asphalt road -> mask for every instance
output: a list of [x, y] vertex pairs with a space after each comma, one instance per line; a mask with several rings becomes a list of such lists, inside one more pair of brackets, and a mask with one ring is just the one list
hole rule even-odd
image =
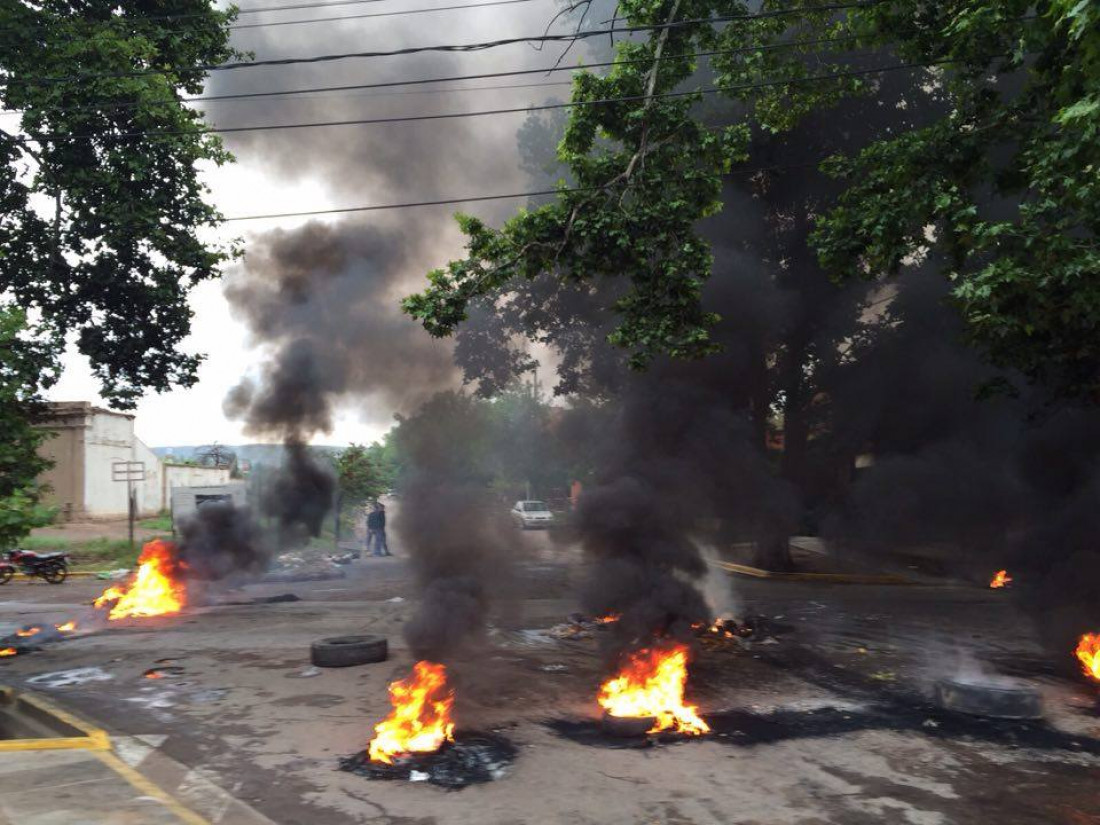
[[[362, 750], [388, 709], [386, 686], [412, 665], [400, 631], [416, 606], [414, 580], [405, 558], [361, 560], [344, 580], [257, 586], [211, 598], [223, 602], [293, 591], [302, 601], [278, 604], [211, 604], [171, 617], [121, 622], [0, 663], [0, 683], [32, 688], [99, 723], [130, 747], [144, 747], [142, 761], [167, 789], [214, 824], [243, 822], [245, 807], [280, 825], [354, 823], [515, 825], [522, 823], [806, 824], [1099, 823], [1100, 724], [1091, 687], [1056, 674], [1006, 594], [960, 588], [832, 586], [726, 579], [711, 582], [738, 614], [763, 613], [772, 628], [754, 643], [705, 643], [693, 667], [691, 691], [721, 735], [645, 748], [611, 748], [582, 723], [596, 717], [594, 694], [603, 672], [598, 637], [566, 642], [535, 632], [560, 622], [575, 606], [571, 594], [585, 571], [581, 559], [541, 535], [516, 533], [517, 584], [501, 594], [494, 628], [481, 649], [455, 667], [460, 728], [499, 732], [517, 747], [518, 759], [500, 780], [450, 793], [425, 783], [371, 781], [336, 769], [338, 758]], [[1043, 692], [1050, 727], [971, 724], [940, 716], [923, 698], [937, 676], [985, 671], [1024, 675]], [[14, 583], [0, 590], [0, 626], [88, 617], [88, 603], [103, 583], [74, 581], [60, 587]], [[388, 636], [392, 658], [383, 664], [314, 672], [308, 662], [308, 643], [324, 636], [363, 632]], [[151, 667], [182, 667], [177, 678], [150, 680], [142, 675]], [[97, 680], [71, 683], [49, 675], [83, 668]], [[0, 806], [11, 791], [0, 772]]]

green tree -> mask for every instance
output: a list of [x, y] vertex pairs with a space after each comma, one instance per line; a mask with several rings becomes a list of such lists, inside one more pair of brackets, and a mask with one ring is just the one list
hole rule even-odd
[[49, 522], [53, 512], [39, 504], [41, 489], [36, 478], [49, 464], [37, 454], [37, 449], [47, 434], [45, 430], [33, 426], [41, 411], [37, 394], [56, 380], [57, 373], [48, 340], [43, 341], [26, 323], [26, 314], [21, 310], [0, 306], [0, 550], [9, 548], [32, 528]]
[[368, 448], [362, 445], [353, 444], [335, 456], [334, 463], [337, 473], [339, 488], [346, 499], [353, 502], [360, 503], [376, 498], [384, 492], [387, 487], [382, 473], [371, 456]]
[[[46, 466], [34, 453], [43, 433], [33, 428], [39, 394], [69, 340], [88, 358], [106, 396], [116, 407], [132, 407], [144, 390], [194, 384], [200, 357], [179, 352], [179, 344], [190, 331], [189, 289], [214, 275], [235, 249], [206, 240], [206, 231], [220, 219], [199, 176], [200, 165], [231, 160], [218, 139], [204, 131], [201, 113], [185, 104], [180, 95], [200, 93], [207, 67], [237, 55], [228, 45], [228, 26], [236, 11], [217, 12], [208, 0], [172, 0], [152, 4], [134, 1], [6, 0], [0, 3], [0, 108], [21, 114], [18, 129], [0, 132], [0, 295], [3, 340], [0, 367], [3, 376], [0, 451], [0, 542], [23, 534], [42, 517], [34, 477]], [[27, 313], [38, 320], [33, 330], [25, 329]]]
[[201, 112], [182, 102], [181, 94], [199, 94], [208, 67], [237, 55], [228, 44], [228, 26], [236, 11], [218, 12], [209, 0], [170, 0], [154, 3], [131, 0], [46, 1], [8, 0], [0, 4], [0, 107], [21, 113], [19, 130], [0, 134], [0, 293], [25, 309], [37, 311], [60, 346], [62, 333], [72, 336], [102, 384], [104, 395], [119, 407], [131, 407], [145, 390], [193, 384], [200, 357], [179, 352], [178, 346], [190, 330], [189, 289], [215, 274], [234, 249], [209, 242], [205, 230], [220, 219], [199, 176], [200, 165], [230, 161], [218, 138], [204, 131]]
[[[558, 157], [567, 166], [578, 191], [563, 191], [555, 202], [522, 212], [497, 231], [471, 216], [459, 216], [459, 225], [468, 237], [468, 257], [429, 274], [429, 289], [406, 299], [403, 307], [434, 335], [449, 335], [466, 318], [468, 305], [473, 298], [496, 295], [513, 283], [552, 273], [565, 283], [619, 277], [630, 284], [613, 305], [621, 320], [609, 335], [613, 342], [629, 350], [634, 366], [642, 366], [660, 351], [689, 358], [715, 351], [708, 331], [717, 319], [699, 306], [700, 290], [712, 266], [709, 247], [698, 234], [697, 222], [718, 209], [722, 174], [743, 154], [749, 133], [741, 127], [710, 129], [691, 116], [691, 106], [700, 96], [660, 97], [691, 77], [697, 62], [689, 56], [699, 46], [700, 27], [666, 27], [646, 42], [620, 42], [616, 51], [623, 61], [604, 78], [583, 70], [574, 76], [573, 108]], [[675, 0], [671, 3], [627, 2], [620, 9], [631, 25], [663, 26], [682, 18], [709, 14], [714, 4], [703, 0]], [[599, 100], [623, 98], [621, 103], [593, 104]]]
[[[837, 194], [811, 211], [817, 223], [809, 242], [833, 278], [878, 278], [929, 256], [942, 263], [972, 339], [998, 362], [1068, 393], [1095, 397], [1100, 383], [1100, 287], [1096, 233], [1100, 220], [1100, 29], [1094, 4], [1072, 0], [949, 0], [933, 4], [883, 0], [838, 10], [835, 3], [806, 0], [797, 6], [770, 0], [757, 4], [695, 0], [626, 0], [619, 8], [628, 25], [656, 27], [647, 41], [619, 43], [620, 64], [603, 79], [583, 71], [574, 76], [573, 109], [558, 153], [580, 191], [563, 191], [554, 202], [519, 214], [497, 231], [466, 215], [458, 220], [468, 238], [467, 257], [429, 274], [428, 289], [405, 300], [404, 308], [434, 335], [449, 335], [464, 321], [472, 301], [483, 307], [518, 283], [548, 276], [568, 286], [619, 278], [628, 284], [612, 306], [616, 321], [608, 339], [628, 350], [632, 366], [643, 367], [658, 353], [688, 358], [715, 352], [711, 331], [716, 318], [700, 306], [701, 289], [713, 262], [697, 224], [719, 207], [719, 183], [732, 164], [747, 158], [750, 135], [781, 135], [852, 96], [875, 96], [890, 72], [909, 72], [916, 80], [909, 98], [898, 102], [935, 115], [861, 133], [862, 145], [846, 147], [821, 165], [840, 185]], [[707, 128], [692, 105], [700, 98], [682, 88], [697, 68], [691, 52], [714, 51], [713, 85], [739, 104], [733, 124]]]

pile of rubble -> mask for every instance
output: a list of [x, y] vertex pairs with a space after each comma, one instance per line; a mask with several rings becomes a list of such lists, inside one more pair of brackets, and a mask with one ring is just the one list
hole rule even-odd
[[330, 558], [319, 554], [304, 554], [300, 552], [287, 552], [276, 556], [269, 571], [263, 577], [264, 582], [286, 582], [319, 581], [344, 578], [347, 574], [343, 567]]

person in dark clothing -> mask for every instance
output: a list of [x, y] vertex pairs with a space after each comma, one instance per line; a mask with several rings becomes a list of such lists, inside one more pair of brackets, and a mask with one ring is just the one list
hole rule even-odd
[[367, 547], [368, 551], [373, 547], [372, 555], [378, 557], [392, 555], [387, 547], [385, 508], [380, 502], [375, 502], [372, 509], [367, 518]]

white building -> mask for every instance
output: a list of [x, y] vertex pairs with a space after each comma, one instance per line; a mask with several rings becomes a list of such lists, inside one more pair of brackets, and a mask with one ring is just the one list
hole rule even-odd
[[54, 462], [54, 466], [43, 473], [39, 480], [51, 488], [44, 502], [59, 507], [59, 520], [70, 521], [125, 518], [128, 514], [126, 480], [121, 468], [126, 461], [142, 480], [133, 482], [138, 513], [142, 517], [155, 515], [169, 507], [172, 488], [226, 484], [231, 477], [228, 469], [165, 463], [134, 434], [134, 416], [97, 407], [87, 402], [56, 402], [49, 404], [48, 419], [40, 426], [51, 431], [51, 436], [40, 446], [39, 453]]

